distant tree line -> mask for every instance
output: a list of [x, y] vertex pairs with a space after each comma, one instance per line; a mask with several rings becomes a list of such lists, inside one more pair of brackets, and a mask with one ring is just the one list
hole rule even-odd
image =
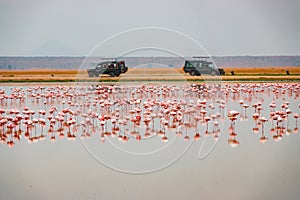
[[0, 65], [0, 69], [5, 70], [13, 70], [17, 69], [17, 67], [10, 64], [6, 65]]
[[[0, 57], [0, 69], [10, 70], [19, 69], [45, 68], [52, 69], [79, 69], [82, 63], [85, 59], [85, 57]], [[300, 66], [300, 56], [217, 56], [212, 58], [216, 65], [220, 67], [249, 67], [256, 66], [254, 67], [271, 66]], [[152, 63], [156, 63], [167, 66], [177, 68], [182, 67], [184, 63], [184, 59], [177, 57], [127, 57], [123, 58], [119, 58], [125, 60], [128, 67], [134, 67], [139, 66], [152, 67], [159, 66], [154, 64], [148, 65], [146, 64]], [[92, 66], [96, 65], [97, 63], [101, 61], [101, 58], [93, 57], [95, 58], [88, 58]]]

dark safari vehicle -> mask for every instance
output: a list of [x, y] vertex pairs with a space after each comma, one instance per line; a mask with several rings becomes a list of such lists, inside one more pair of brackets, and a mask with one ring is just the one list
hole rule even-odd
[[193, 57], [193, 59], [191, 60], [186, 60], [184, 65], [183, 69], [185, 73], [189, 73], [192, 76], [196, 76], [194, 75], [201, 76], [201, 74], [209, 74], [214, 76], [217, 75], [225, 75], [225, 73], [224, 69], [220, 68], [216, 68], [212, 61], [210, 62], [206, 60], [210, 57]]
[[101, 74], [107, 74], [111, 77], [119, 76], [121, 73], [125, 73], [128, 71], [128, 67], [125, 65], [125, 61], [103, 61], [105, 62], [101, 62], [94, 68], [96, 69], [87, 69], [87, 70], [89, 77], [97, 77]]

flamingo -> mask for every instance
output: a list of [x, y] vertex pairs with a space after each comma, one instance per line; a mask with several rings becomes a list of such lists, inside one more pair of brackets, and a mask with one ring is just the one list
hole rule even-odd
[[264, 125], [268, 120], [264, 117], [260, 117], [259, 119], [262, 123], [262, 134], [260, 138], [260, 143], [262, 143], [262, 144], [266, 142], [268, 139], [264, 134]]
[[298, 121], [297, 121], [299, 117], [299, 114], [295, 113], [294, 112], [295, 124], [294, 133], [298, 133]]
[[[280, 141], [284, 135], [289, 135], [291, 131], [289, 127], [289, 119], [292, 114], [295, 119], [294, 133], [298, 132], [297, 120], [300, 116], [291, 110], [290, 99], [300, 97], [299, 84], [225, 84], [224, 86], [215, 88], [205, 84], [197, 85], [172, 86], [166, 85], [152, 86], [111, 86], [103, 85], [83, 87], [56, 86], [50, 87], [38, 86], [25, 89], [12, 87], [7, 92], [0, 88], [0, 136], [2, 143], [9, 144], [11, 140], [15, 143], [24, 135], [30, 144], [46, 138], [43, 132], [44, 128], [49, 128], [50, 141], [55, 141], [58, 133], [59, 138], [64, 138], [65, 131], [68, 140], [76, 140], [75, 133], [79, 133], [81, 139], [90, 138], [98, 131], [103, 142], [108, 137], [116, 137], [123, 142], [127, 142], [132, 135], [137, 141], [142, 141], [142, 136], [160, 135], [163, 142], [168, 142], [167, 134], [174, 133], [180, 137], [185, 130], [183, 140], [189, 140], [192, 132], [194, 132], [193, 139], [196, 141], [200, 139], [200, 125], [206, 125], [204, 135], [212, 135], [216, 141], [219, 133], [219, 122], [223, 119], [226, 102], [232, 101], [239, 104], [241, 108], [241, 114], [240, 119], [244, 121], [247, 117], [247, 109], [249, 105], [244, 102], [249, 101], [255, 110], [252, 117], [255, 122], [253, 132], [258, 133], [260, 124], [263, 132], [259, 142], [263, 143], [268, 139], [264, 135], [264, 119], [261, 115], [265, 105], [269, 105], [269, 115], [272, 126], [270, 130], [274, 140]], [[235, 125], [240, 113], [229, 108], [227, 116], [231, 123], [229, 129], [229, 138], [228, 143], [232, 146], [238, 146], [239, 142], [236, 137]], [[273, 99], [270, 104], [264, 103], [264, 93]], [[282, 104], [277, 107], [275, 101], [281, 100]], [[209, 124], [212, 124], [212, 129], [209, 133]], [[215, 110], [215, 104], [219, 107], [218, 111]], [[39, 109], [32, 109], [31, 104]], [[23, 124], [24, 130], [20, 129]], [[40, 130], [39, 136], [36, 131]], [[219, 99], [225, 97], [225, 100]]]

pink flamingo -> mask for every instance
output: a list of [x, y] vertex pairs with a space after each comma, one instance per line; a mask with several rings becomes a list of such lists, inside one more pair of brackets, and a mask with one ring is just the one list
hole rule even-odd
[[298, 121], [297, 121], [299, 117], [299, 114], [295, 113], [294, 112], [295, 124], [294, 133], [298, 133]]
[[266, 142], [268, 139], [264, 134], [264, 125], [268, 120], [264, 117], [260, 117], [259, 120], [261, 121], [262, 125], [262, 134], [260, 138], [260, 143], [262, 143], [262, 144]]

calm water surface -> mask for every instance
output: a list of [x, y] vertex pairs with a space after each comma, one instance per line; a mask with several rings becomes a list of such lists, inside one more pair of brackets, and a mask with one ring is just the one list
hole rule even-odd
[[[300, 195], [299, 187], [300, 183], [300, 162], [299, 158], [300, 148], [300, 140], [299, 133], [294, 133], [296, 123], [293, 114], [300, 113], [299, 102], [299, 85], [295, 84], [292, 93], [284, 84], [278, 93], [272, 91], [274, 86], [253, 87], [249, 86], [237, 86], [233, 84], [228, 86], [228, 95], [222, 96], [222, 100], [226, 102], [223, 119], [219, 119], [219, 139], [214, 147], [215, 141], [212, 134], [205, 136], [206, 125], [198, 125], [202, 137], [197, 141], [193, 142], [194, 129], [189, 130], [179, 139], [171, 130], [166, 130], [169, 138], [168, 143], [162, 143], [160, 135], [138, 142], [132, 137], [126, 143], [119, 142], [117, 138], [108, 137], [103, 144], [98, 133], [101, 126], [97, 125], [96, 135], [89, 138], [78, 139], [84, 130], [81, 126], [76, 133], [76, 140], [67, 140], [67, 128], [64, 132], [64, 138], [60, 139], [57, 132], [55, 142], [50, 142], [51, 133], [47, 132], [48, 126], [43, 130], [46, 136], [45, 140], [30, 144], [23, 135], [20, 141], [14, 140], [15, 144], [11, 149], [7, 144], [0, 144], [0, 199], [201, 199], [205, 198], [214, 199], [299, 199]], [[36, 111], [42, 109], [48, 110], [55, 105], [58, 111], [69, 106], [68, 99], [56, 100], [52, 103], [43, 104], [43, 96], [38, 102], [32, 101], [27, 90], [23, 103], [12, 102], [3, 100], [0, 107], [7, 111], [13, 107], [22, 111], [25, 105]], [[269, 105], [273, 100], [277, 110], [282, 110], [281, 105], [289, 102], [288, 108], [292, 111], [284, 125], [286, 129], [281, 141], [276, 142], [269, 130], [273, 127], [271, 118]], [[259, 139], [262, 133], [261, 125], [257, 134], [252, 132], [256, 122], [252, 119], [254, 112], [252, 105], [261, 101], [263, 110], [259, 114], [269, 119], [264, 125], [264, 133], [268, 140], [262, 145]], [[235, 124], [236, 139], [240, 142], [237, 147], [233, 148], [228, 144], [230, 121], [226, 115], [228, 110], [235, 110], [240, 113]], [[102, 164], [99, 160], [111, 167], [131, 172], [135, 170], [141, 172], [161, 167], [171, 162], [169, 167], [150, 173], [140, 174], [124, 173], [114, 170]], [[254, 92], [250, 94], [234, 89], [251, 87]], [[2, 86], [1, 88], [8, 96], [12, 91], [11, 86]], [[240, 100], [249, 105], [246, 114], [239, 104]], [[36, 130], [32, 129], [32, 133], [40, 134], [41, 129], [38, 125]], [[184, 142], [184, 135], [189, 134], [191, 139]], [[162, 150], [150, 155], [146, 153], [158, 149]], [[120, 148], [135, 155], [124, 153], [120, 153]], [[24, 91], [31, 87], [22, 85]], [[200, 156], [210, 153], [199, 160], [199, 150]], [[46, 86], [41, 93], [45, 92], [49, 86]], [[192, 97], [203, 99], [201, 95]], [[39, 118], [37, 112], [33, 117]], [[146, 131], [144, 127], [138, 131]], [[187, 148], [183, 156], [180, 155]], [[208, 131], [212, 130], [211, 124]], [[208, 105], [211, 99], [207, 99]]]

